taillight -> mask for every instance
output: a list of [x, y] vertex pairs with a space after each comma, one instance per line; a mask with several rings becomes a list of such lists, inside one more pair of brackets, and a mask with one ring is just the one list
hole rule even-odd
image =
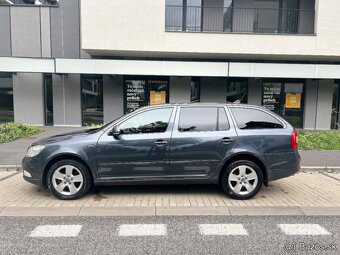
[[292, 134], [291, 135], [291, 149], [296, 150], [298, 149], [298, 134], [297, 130], [294, 130]]

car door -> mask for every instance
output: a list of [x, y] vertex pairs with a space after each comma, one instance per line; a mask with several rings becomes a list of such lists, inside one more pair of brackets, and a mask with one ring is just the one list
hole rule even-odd
[[177, 114], [173, 131], [170, 148], [170, 154], [171, 174], [178, 177], [185, 176], [194, 176], [201, 177], [213, 175], [221, 162], [226, 156], [229, 150], [235, 145], [237, 138], [235, 129], [228, 120], [229, 112], [228, 114], [225, 107], [198, 106], [182, 106], [179, 110], [179, 114]]
[[99, 140], [97, 146], [97, 159], [99, 176], [117, 179], [126, 178], [155, 177], [169, 175], [169, 151], [171, 132], [172, 128], [174, 107], [160, 107], [158, 108], [146, 109], [124, 120], [116, 125], [116, 130], [120, 130], [121, 134], [117, 135], [110, 135], [109, 131], [102, 135]]

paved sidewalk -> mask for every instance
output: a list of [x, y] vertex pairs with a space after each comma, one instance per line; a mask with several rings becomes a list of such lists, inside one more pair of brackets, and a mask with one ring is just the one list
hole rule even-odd
[[[21, 165], [21, 161], [25, 154], [28, 147], [34, 142], [40, 139], [50, 136], [67, 132], [70, 132], [80, 130], [85, 128], [83, 127], [72, 128], [66, 127], [52, 127], [46, 126], [42, 127], [45, 131], [36, 136], [22, 139], [10, 143], [4, 144], [0, 144], [0, 166], [17, 165]], [[336, 167], [340, 168], [340, 151], [299, 151], [302, 159], [301, 165], [305, 167], [331, 167]]]
[[45, 126], [40, 128], [45, 131], [35, 136], [26, 138], [14, 141], [10, 143], [0, 144], [0, 166], [7, 165], [21, 165], [22, 160], [25, 155], [28, 148], [31, 144], [43, 138], [55, 135], [84, 129], [84, 127], [75, 127], [77, 128], [69, 127], [59, 127]]
[[331, 173], [303, 172], [289, 178], [272, 182], [269, 187], [264, 187], [256, 197], [247, 201], [232, 200], [220, 191], [218, 186], [211, 185], [163, 186], [120, 186], [99, 188], [96, 193], [92, 193], [78, 200], [70, 201], [58, 200], [47, 191], [23, 181], [21, 172], [5, 171], [0, 173], [0, 216], [82, 216], [145, 215], [340, 215], [340, 172]]

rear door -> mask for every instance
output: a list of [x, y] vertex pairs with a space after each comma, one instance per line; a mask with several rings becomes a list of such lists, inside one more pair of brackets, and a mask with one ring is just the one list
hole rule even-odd
[[192, 176], [202, 177], [214, 174], [215, 171], [230, 149], [235, 145], [237, 137], [235, 129], [227, 119], [230, 119], [225, 107], [205, 106], [183, 106], [178, 108], [178, 114], [176, 114], [175, 124], [173, 130], [170, 147], [170, 155], [171, 175], [175, 177]]

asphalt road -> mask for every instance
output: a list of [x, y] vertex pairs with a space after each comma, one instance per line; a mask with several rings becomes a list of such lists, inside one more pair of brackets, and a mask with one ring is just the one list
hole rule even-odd
[[[7, 254], [145, 254], [321, 254], [340, 254], [340, 217], [272, 216], [245, 217], [227, 216], [171, 217], [161, 217], [151, 216], [149, 217], [16, 217], [0, 217], [0, 224], [1, 228], [0, 235], [0, 254]], [[50, 229], [46, 231], [46, 226], [58, 228], [70, 228], [62, 230], [59, 234], [64, 235], [69, 234], [73, 237], [45, 237], [59, 233]], [[288, 224], [288, 233], [301, 235], [289, 235], [281, 229], [280, 224]], [[314, 225], [289, 225], [291, 224], [316, 224]]]

